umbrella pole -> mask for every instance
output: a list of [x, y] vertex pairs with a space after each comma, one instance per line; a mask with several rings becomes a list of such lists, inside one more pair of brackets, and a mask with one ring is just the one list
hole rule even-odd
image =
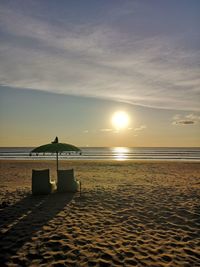
[[56, 152], [56, 156], [57, 166], [57, 173], [58, 171], [58, 152]]

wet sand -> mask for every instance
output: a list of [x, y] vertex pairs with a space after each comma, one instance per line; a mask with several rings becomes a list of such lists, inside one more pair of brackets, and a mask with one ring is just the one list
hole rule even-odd
[[60, 168], [75, 168], [76, 177], [82, 182], [82, 195], [77, 194], [56, 193], [44, 196], [32, 196], [30, 191], [31, 187], [31, 169], [50, 168], [52, 179], [56, 178], [55, 161], [18, 161], [0, 160], [1, 183], [0, 192], [0, 266], [149, 266], [200, 266], [200, 163], [173, 162], [117, 161], [60, 161]]

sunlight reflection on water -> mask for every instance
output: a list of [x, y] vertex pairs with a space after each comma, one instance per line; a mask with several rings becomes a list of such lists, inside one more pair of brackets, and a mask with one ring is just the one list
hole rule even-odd
[[[149, 148], [141, 147], [143, 148], [137, 147], [81, 147], [82, 155], [78, 155], [62, 153], [63, 154], [58, 156], [60, 160], [64, 160], [68, 159], [73, 160], [116, 160], [120, 161], [131, 160], [160, 160], [191, 161], [200, 162], [200, 148], [164, 148], [155, 148], [153, 147]], [[22, 159], [25, 160], [55, 160], [55, 155], [49, 155], [33, 156], [29, 157], [30, 151], [34, 148], [30, 147], [18, 147], [20, 148], [10, 147], [6, 148], [4, 147], [0, 147], [0, 159], [9, 159], [18, 160]]]
[[127, 147], [113, 147], [112, 150], [113, 154], [113, 158], [116, 160], [119, 160], [120, 161], [128, 159], [129, 148]]

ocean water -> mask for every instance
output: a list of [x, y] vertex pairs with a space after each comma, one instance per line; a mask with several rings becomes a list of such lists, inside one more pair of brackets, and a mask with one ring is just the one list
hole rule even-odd
[[[165, 160], [188, 161], [196, 161], [200, 162], [200, 148], [154, 148], [144, 148], [122, 147], [81, 147], [82, 153], [81, 155], [77, 154], [63, 154], [59, 155], [59, 159], [63, 159], [90, 160], [122, 160], [120, 161], [129, 160]], [[0, 147], [0, 159], [12, 159], [16, 160], [21, 159], [25, 160], [36, 159], [36, 160], [41, 159], [50, 159], [55, 160], [55, 154], [50, 154], [42, 155], [44, 154], [34, 155], [30, 156], [29, 154], [33, 147]]]

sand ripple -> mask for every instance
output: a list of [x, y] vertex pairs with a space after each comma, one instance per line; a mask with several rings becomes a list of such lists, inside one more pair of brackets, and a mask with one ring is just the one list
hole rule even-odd
[[[189, 266], [200, 266], [200, 212], [199, 208], [200, 198], [200, 191], [198, 186], [176, 186], [164, 183], [156, 184], [155, 181], [151, 183], [136, 183], [134, 179], [130, 181], [124, 180], [120, 177], [113, 187], [105, 182], [100, 183], [96, 186], [85, 186], [82, 196], [69, 194], [54, 194], [47, 196], [41, 196], [33, 197], [28, 190], [9, 192], [2, 200], [10, 199], [8, 205], [0, 208], [0, 266], [103, 266]], [[128, 168], [131, 176], [131, 167]]]

